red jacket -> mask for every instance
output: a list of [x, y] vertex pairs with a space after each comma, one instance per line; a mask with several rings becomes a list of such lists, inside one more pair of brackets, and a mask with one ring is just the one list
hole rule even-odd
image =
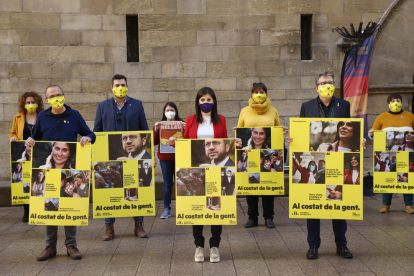
[[299, 183], [308, 183], [310, 176], [311, 172], [310, 172], [305, 168], [302, 167], [299, 163], [296, 158], [293, 159], [294, 163], [294, 164], [301, 174], [301, 181], [300, 179]]
[[160, 150], [160, 132], [157, 132], [155, 129], [155, 125], [153, 128], [153, 132], [154, 146], [157, 145], [158, 145], [158, 149], [157, 156], [159, 160], [176, 162], [175, 161], [175, 153], [161, 153]]
[[[352, 170], [348, 169], [346, 169], [344, 173], [345, 179], [344, 184], [354, 184], [352, 178]], [[358, 171], [358, 178], [360, 178], [360, 174]]]
[[[197, 137], [197, 132], [199, 123], [196, 120], [196, 116], [195, 114], [188, 117], [187, 117], [185, 130], [183, 139], [196, 139]], [[218, 115], [221, 121], [218, 125], [213, 123], [214, 134], [214, 138], [228, 138], [227, 134], [226, 123], [226, 119], [223, 115]]]

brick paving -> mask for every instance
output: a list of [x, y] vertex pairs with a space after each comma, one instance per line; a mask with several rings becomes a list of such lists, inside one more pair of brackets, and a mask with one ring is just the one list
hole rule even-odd
[[[318, 260], [308, 260], [304, 257], [308, 247], [306, 241], [306, 220], [288, 218], [288, 198], [280, 197], [275, 199], [275, 217], [276, 229], [265, 229], [263, 219], [259, 219], [259, 227], [248, 229], [243, 228], [247, 215], [247, 204], [244, 198], [238, 198], [238, 226], [223, 226], [222, 242], [220, 246], [221, 262], [216, 264], [209, 263], [208, 252], [205, 248], [206, 261], [202, 264], [193, 262], [194, 248], [191, 226], [175, 226], [175, 211], [173, 206], [173, 217], [166, 220], [159, 219], [162, 209], [162, 201], [157, 201], [157, 217], [145, 217], [145, 229], [151, 236], [147, 239], [140, 239], [133, 236], [134, 223], [131, 218], [118, 218], [115, 225], [116, 240], [104, 242], [100, 239], [104, 232], [104, 219], [91, 219], [88, 227], [79, 227], [77, 236], [78, 246], [84, 256], [83, 260], [75, 261], [66, 256], [66, 249], [63, 244], [64, 236], [63, 227], [59, 227], [58, 253], [56, 258], [43, 262], [36, 261], [36, 256], [44, 247], [45, 227], [28, 225], [20, 220], [24, 209], [20, 206], [0, 208], [0, 275], [164, 275], [345, 275], [414, 275], [414, 215], [406, 214], [401, 194], [394, 197], [391, 213], [381, 214], [377, 212], [381, 205], [381, 195], [364, 198], [364, 221], [348, 221], [348, 246], [354, 254], [354, 259], [343, 259], [335, 254], [335, 247], [331, 224], [329, 220], [322, 221], [321, 233], [322, 243]], [[208, 244], [209, 228], [205, 227], [206, 246]]]

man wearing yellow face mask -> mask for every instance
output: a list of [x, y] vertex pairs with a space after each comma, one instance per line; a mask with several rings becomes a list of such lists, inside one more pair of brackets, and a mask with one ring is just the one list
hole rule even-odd
[[[26, 146], [34, 146], [36, 140], [43, 141], [77, 142], [78, 134], [82, 136], [80, 140], [81, 147], [90, 142], [94, 143], [96, 136], [89, 128], [80, 113], [66, 105], [63, 91], [58, 85], [51, 85], [46, 90], [46, 96], [45, 98], [51, 107], [43, 111], [38, 114], [37, 121], [32, 136], [26, 140]], [[37, 261], [44, 261], [56, 256], [57, 248], [56, 249], [58, 226], [46, 226], [46, 247], [37, 257]], [[77, 230], [77, 226], [64, 226], [66, 239], [65, 244], [67, 248], [67, 255], [73, 259], [81, 259], [82, 255], [77, 248], [76, 236]]]
[[[410, 140], [412, 139], [414, 126], [414, 115], [413, 113], [402, 110], [402, 98], [400, 94], [394, 93], [387, 98], [388, 106], [390, 110], [379, 115], [374, 122], [372, 127], [369, 132], [369, 135], [372, 139], [374, 130], [393, 131], [405, 131], [404, 140], [404, 144], [395, 148], [389, 149], [392, 151], [413, 151], [414, 149]], [[414, 214], [414, 210], [413, 203], [414, 205], [413, 194], [403, 194], [405, 205], [405, 211], [410, 214]], [[385, 213], [389, 212], [393, 193], [383, 193], [383, 205], [378, 212]]]
[[[126, 131], [142, 131], [149, 130], [145, 115], [143, 106], [141, 101], [127, 96], [128, 91], [127, 78], [123, 75], [117, 74], [113, 76], [112, 81], [111, 89], [113, 93], [113, 97], [99, 103], [97, 107], [96, 116], [94, 126], [94, 132], [113, 132], [117, 131], [121, 132]], [[105, 221], [106, 231], [101, 240], [108, 241], [115, 238], [115, 233], [114, 228], [115, 218], [106, 218]], [[138, 217], [134, 217], [135, 224], [134, 235], [140, 238], [147, 238], [148, 236], [143, 227], [143, 223], [144, 217], [140, 216]]]

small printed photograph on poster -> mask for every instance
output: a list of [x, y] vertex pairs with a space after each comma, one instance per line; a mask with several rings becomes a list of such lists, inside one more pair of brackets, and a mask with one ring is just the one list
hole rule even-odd
[[409, 152], [409, 172], [414, 172], [414, 152]]
[[408, 175], [410, 174], [406, 173], [397, 173], [397, 182], [400, 183], [408, 183]]
[[179, 139], [183, 137], [182, 128], [182, 122], [180, 121], [162, 121], [159, 126], [160, 130], [160, 152], [163, 153], [173, 153], [175, 152], [175, 148], [170, 146], [168, 143], [169, 139], [172, 137]]
[[70, 170], [61, 170], [61, 180], [60, 197], [72, 197], [76, 198], [83, 197], [89, 197], [89, 193], [90, 185], [89, 181], [90, 177], [89, 175], [90, 171]]
[[237, 172], [248, 172], [248, 155], [247, 150], [237, 150]]
[[151, 166], [152, 162], [151, 160], [141, 160], [139, 161], [138, 162], [139, 166], [138, 170], [139, 186], [140, 187], [150, 187], [153, 185], [152, 176], [152, 170]]
[[389, 151], [414, 151], [414, 131], [387, 131], [386, 134], [386, 150]]
[[360, 163], [360, 154], [358, 153], [344, 153], [344, 184], [359, 185], [360, 183], [360, 172], [361, 168]]
[[123, 199], [126, 201], [138, 201], [138, 188], [125, 188], [124, 191], [125, 198]]
[[208, 197], [207, 196], [206, 201], [207, 210], [221, 210], [221, 198], [219, 197]]
[[23, 193], [30, 193], [30, 183], [24, 183], [23, 186]]
[[177, 196], [205, 196], [205, 168], [176, 168], [176, 184]]
[[32, 166], [33, 168], [48, 169], [76, 169], [76, 143], [54, 142], [37, 142], [33, 148], [33, 161]]
[[31, 196], [43, 197], [44, 196], [45, 186], [45, 170], [41, 169], [32, 169], [31, 185]]
[[342, 189], [342, 185], [326, 185], [326, 199], [332, 201], [342, 201], [343, 199]]
[[248, 183], [251, 184], [260, 184], [260, 173], [249, 173], [248, 176], [249, 176]]
[[237, 137], [235, 138], [240, 138], [242, 141], [242, 149], [267, 149], [271, 148], [271, 129], [270, 127], [266, 127], [264, 128], [237, 128], [236, 133], [237, 131]]
[[229, 168], [221, 168], [221, 190], [222, 188], [221, 195], [224, 196], [235, 195], [235, 168], [231, 167], [227, 167]]
[[109, 155], [109, 160], [121, 160], [144, 159], [152, 159], [151, 152], [152, 154], [151, 143], [151, 134], [129, 133], [127, 134], [108, 134], [108, 143], [109, 147], [108, 151]]
[[23, 177], [23, 167], [22, 162], [16, 162], [18, 163], [13, 163], [12, 162], [11, 167], [12, 183], [22, 183]]
[[260, 165], [261, 163], [260, 170], [262, 172], [283, 172], [283, 150], [261, 150], [260, 153]]
[[374, 171], [379, 172], [396, 172], [396, 168], [397, 160], [396, 152], [392, 152], [382, 151], [380, 152], [374, 152], [374, 161], [375, 159]]
[[59, 198], [45, 198], [45, 203], [44, 210], [47, 211], [59, 211]]
[[325, 152], [329, 152], [333, 151], [340, 152], [359, 152], [361, 144], [360, 143], [360, 122], [340, 121], [341, 122], [321, 121], [310, 121], [310, 143], [309, 147], [310, 151]]
[[214, 166], [219, 167], [236, 166], [234, 162], [235, 158], [234, 154], [235, 144], [233, 139], [223, 139], [221, 140], [191, 140], [191, 167], [212, 167]]
[[294, 152], [293, 155], [292, 178], [292, 183], [322, 184], [325, 184], [325, 178], [326, 158], [325, 153], [317, 152]]
[[27, 161], [31, 161], [32, 149], [31, 147], [26, 147], [25, 145], [25, 141], [20, 141], [18, 142], [12, 142], [10, 143], [11, 147], [11, 161], [14, 162]]
[[95, 189], [114, 188], [123, 188], [123, 161], [108, 161], [104, 162], [95, 162], [94, 167], [94, 177]]

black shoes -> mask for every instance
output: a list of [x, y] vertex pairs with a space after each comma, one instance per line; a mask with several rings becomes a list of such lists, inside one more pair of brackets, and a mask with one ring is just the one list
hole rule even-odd
[[344, 258], [353, 258], [353, 255], [349, 250], [346, 245], [342, 245], [337, 247], [337, 254]]
[[248, 222], [243, 226], [246, 228], [251, 228], [257, 226], [258, 226], [258, 222], [257, 220], [249, 219]]
[[318, 247], [314, 245], [310, 245], [310, 246], [306, 254], [306, 258], [309, 259], [317, 259], [318, 257]]
[[265, 226], [268, 228], [275, 228], [275, 225], [272, 219], [265, 219]]

